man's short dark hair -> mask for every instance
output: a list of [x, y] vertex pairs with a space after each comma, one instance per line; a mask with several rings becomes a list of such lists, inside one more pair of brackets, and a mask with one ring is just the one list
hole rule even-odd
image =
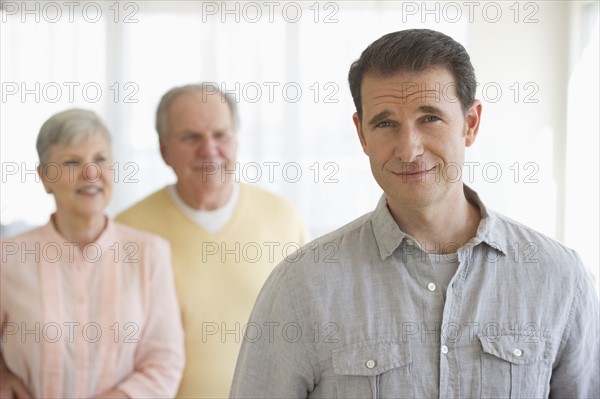
[[359, 118], [362, 119], [361, 84], [365, 73], [371, 73], [382, 76], [389, 76], [403, 72], [421, 72], [434, 67], [444, 67], [454, 76], [456, 93], [465, 114], [475, 99], [476, 83], [475, 73], [468, 54], [463, 46], [450, 37], [442, 33], [427, 29], [410, 29], [386, 34], [368, 46], [362, 53], [359, 59], [351, 65], [348, 77], [351, 92]]

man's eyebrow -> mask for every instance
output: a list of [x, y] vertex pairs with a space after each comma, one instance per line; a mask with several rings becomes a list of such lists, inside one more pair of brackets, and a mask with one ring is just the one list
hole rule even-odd
[[389, 117], [392, 113], [387, 110], [385, 110], [373, 116], [368, 122], [369, 126], [375, 126], [375, 125]]
[[73, 158], [77, 158], [77, 159], [81, 158], [78, 154], [74, 153], [67, 153], [58, 158], [62, 159]]
[[418, 109], [420, 112], [425, 113], [437, 115], [441, 116], [445, 116], [446, 114], [438, 107], [431, 105], [420, 105]]

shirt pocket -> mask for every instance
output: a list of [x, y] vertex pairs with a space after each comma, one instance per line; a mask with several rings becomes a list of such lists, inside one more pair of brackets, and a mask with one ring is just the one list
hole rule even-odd
[[333, 369], [336, 376], [337, 398], [361, 398], [414, 397], [414, 384], [410, 368], [412, 361], [409, 343], [401, 343], [374, 341], [369, 341], [350, 345], [337, 349], [332, 352]]
[[547, 337], [519, 335], [512, 335], [489, 336], [478, 334], [482, 349], [481, 360], [481, 393], [484, 398], [494, 397], [513, 398], [533, 398], [547, 396], [548, 377], [551, 367], [548, 360], [550, 355], [550, 339]]

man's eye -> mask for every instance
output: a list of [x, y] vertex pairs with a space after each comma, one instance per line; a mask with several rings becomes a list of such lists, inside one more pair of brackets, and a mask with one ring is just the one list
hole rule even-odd
[[226, 140], [230, 138], [231, 136], [229, 132], [227, 131], [218, 131], [214, 133], [213, 137], [217, 140]]
[[377, 124], [376, 127], [381, 128], [389, 127], [393, 126], [392, 122], [386, 121], [384, 121]]
[[72, 165], [77, 166], [79, 165], [79, 161], [73, 160], [68, 160], [63, 162], [63, 165], [66, 166]]
[[423, 118], [424, 123], [425, 122], [433, 122], [438, 121], [441, 119], [436, 116], [432, 115], [428, 115]]
[[95, 160], [96, 163], [102, 163], [106, 161], [107, 160], [106, 157], [102, 156], [98, 157]]

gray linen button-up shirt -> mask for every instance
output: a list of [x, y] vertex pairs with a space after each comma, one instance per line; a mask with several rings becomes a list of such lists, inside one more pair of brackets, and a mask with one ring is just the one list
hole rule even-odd
[[445, 299], [434, 271], [436, 257], [425, 252], [413, 238], [399, 230], [388, 209], [384, 195], [374, 211], [335, 231], [310, 243], [278, 265], [265, 284], [246, 327], [231, 392], [232, 397], [322, 398], [481, 397], [507, 398], [572, 397], [599, 397], [600, 340], [598, 299], [587, 271], [574, 251], [549, 238], [505, 217], [487, 210], [474, 191], [465, 186], [466, 197], [480, 208], [482, 218], [475, 237], [458, 249], [459, 266], [448, 286]]

